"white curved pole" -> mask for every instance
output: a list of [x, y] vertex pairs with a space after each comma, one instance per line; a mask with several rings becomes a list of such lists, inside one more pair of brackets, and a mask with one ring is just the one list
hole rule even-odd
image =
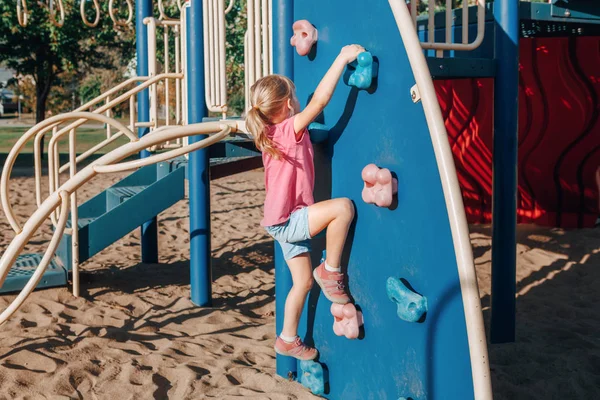
[[83, 22], [86, 26], [91, 27], [96, 27], [100, 21], [100, 17], [101, 13], [100, 8], [98, 1], [99, 0], [93, 0], [94, 7], [95, 11], [95, 18], [93, 22], [89, 21], [86, 16], [85, 5], [88, 2], [85, 0], [81, 0], [80, 3], [80, 14]]
[[109, 0], [109, 5], [108, 9], [109, 11], [109, 15], [115, 27], [124, 27], [130, 25], [132, 21], [133, 17], [133, 5], [131, 0], [125, 0], [127, 7], [127, 11], [128, 11], [126, 19], [120, 19], [116, 16], [115, 11], [113, 6], [114, 4], [114, 0]]
[[[462, 10], [463, 19], [462, 24], [462, 43], [451, 43], [451, 32], [453, 16], [453, 11], [450, 2], [450, 7], [446, 6], [445, 16], [446, 30], [446, 34], [445, 43], [435, 42], [435, 7], [429, 7], [428, 34], [428, 42], [421, 42], [422, 49], [430, 49], [443, 51], [445, 50], [468, 51], [474, 50], [482, 44], [485, 34], [485, 0], [477, 0], [477, 34], [474, 42], [468, 43], [468, 0], [463, 1]], [[417, 0], [411, 0], [411, 6], [416, 3]], [[414, 18], [413, 24], [416, 24], [416, 12]], [[435, 4], [432, 0], [430, 2], [432, 6]]]
[[[14, 238], [4, 252], [0, 260], [0, 287], [2, 286], [10, 269], [15, 262], [18, 256], [33, 235], [42, 224], [48, 217], [61, 203], [61, 196], [65, 196], [68, 200], [68, 193], [62, 191], [53, 193], [43, 202], [42, 206], [37, 209], [29, 220], [23, 225], [23, 231]], [[63, 207], [62, 212], [68, 215], [67, 211], [68, 207], [68, 202], [65, 202], [67, 207]]]
[[[76, 157], [75, 162], [77, 164], [86, 159], [90, 156], [106, 146], [111, 143], [122, 137], [124, 133], [120, 131], [111, 136], [110, 138], [103, 141]], [[71, 163], [70, 161], [59, 168], [59, 173], [62, 173], [70, 169]]]
[[227, 7], [224, 12], [225, 15], [229, 13], [232, 9], [234, 5], [235, 1], [236, 0], [230, 0], [230, 1]]
[[[163, 0], [158, 0], [159, 17], [161, 21], [179, 21], [179, 18], [173, 17], [168, 16], [165, 11], [164, 7]], [[181, 10], [181, 5], [180, 0], [177, 1], [178, 9]]]
[[[226, 136], [230, 132], [238, 130], [238, 123], [231, 121], [199, 123], [181, 127], [170, 127], [160, 132], [147, 135], [135, 142], [128, 143], [106, 154], [84, 168], [69, 179], [56, 191], [50, 194], [41, 205], [25, 223], [22, 230], [11, 242], [0, 259], [0, 287], [2, 286], [10, 269], [16, 260], [19, 254], [48, 216], [62, 204], [61, 211], [55, 234], [35, 275], [36, 279], [42, 274], [52, 256], [65, 229], [69, 206], [68, 202], [69, 196], [98, 174], [97, 169], [114, 164], [133, 154], [137, 154], [141, 150], [163, 142], [191, 135], [208, 134], [219, 131], [219, 133], [203, 140], [202, 146], [192, 145], [185, 149], [191, 151], [212, 144]], [[11, 304], [5, 312], [3, 321], [11, 315], [25, 299], [38, 282], [34, 282], [32, 278], [25, 289], [17, 298], [17, 303]], [[177, 156], [183, 149], [177, 149], [177, 152], [170, 152], [170, 156]], [[154, 158], [155, 163], [163, 159]], [[123, 165], [128, 166], [127, 162]]]
[[[51, 23], [57, 27], [61, 28], [64, 24], [65, 18], [65, 11], [64, 6], [62, 0], [49, 0], [49, 5], [40, 1], [37, 3], [47, 8], [48, 10]], [[57, 1], [60, 17], [57, 21], [56, 17], [56, 10], [54, 10], [54, 1]]]
[[26, 0], [17, 0], [17, 17], [19, 25], [25, 28], [28, 24], [29, 15], [30, 15], [27, 7]]
[[[131, 99], [140, 91], [145, 89], [153, 83], [163, 79], [175, 78], [176, 79], [182, 77], [182, 74], [160, 74], [150, 79], [147, 77], [132, 78], [126, 81], [95, 99], [76, 109], [75, 112], [86, 110], [100, 101], [108, 98], [108, 96], [125, 87], [130, 84], [138, 82], [143, 82], [122, 95], [93, 111], [93, 113], [101, 113], [124, 102], [129, 98], [131, 104]], [[54, 129], [56, 126], [47, 126], [38, 132], [35, 139], [36, 147], [34, 147], [34, 160], [36, 167], [36, 200], [38, 192], [41, 195], [41, 182], [39, 178], [41, 177], [41, 155], [38, 150], [41, 142], [50, 129]], [[75, 121], [59, 131], [61, 136], [72, 129], [77, 128], [86, 122], [86, 118]], [[97, 151], [113, 141], [108, 139], [93, 148]], [[77, 159], [83, 160], [93, 153], [87, 152]], [[49, 178], [54, 172], [51, 168], [49, 171]], [[41, 197], [36, 204], [41, 204]], [[130, 112], [136, 112], [131, 107]], [[134, 124], [134, 126], [139, 126], [139, 124]]]
[[[0, 315], [0, 325], [13, 315], [35, 288], [41, 279], [48, 265], [52, 259], [59, 244], [68, 219], [68, 214], [69, 206], [68, 201], [69, 195], [62, 190], [59, 195], [62, 204], [60, 216], [58, 221], [57, 228], [54, 233], [47, 249], [40, 263], [31, 277], [25, 286], [18, 295], [4, 311]], [[11, 266], [14, 260], [7, 260], [12, 261]]]
[[226, 32], [224, 0], [218, 0], [218, 11], [217, 9], [219, 41], [217, 45], [219, 49], [219, 58], [218, 62], [219, 70], [219, 82], [218, 80], [220, 97], [218, 104], [218, 106], [221, 110], [223, 119], [227, 118], [226, 117], [228, 107], [227, 104], [227, 87], [226, 64], [226, 51], [225, 47], [226, 41]]
[[[111, 124], [116, 128], [121, 131], [133, 141], [137, 141], [139, 139], [122, 124], [103, 115], [87, 112], [73, 112], [48, 118], [28, 130], [24, 135], [20, 137], [11, 150], [8, 155], [3, 169], [0, 184], [0, 196], [3, 209], [10, 224], [13, 229], [17, 234], [22, 230], [16, 219], [9, 201], [9, 180], [11, 172], [17, 157], [28, 141], [39, 131], [45, 128], [66, 120], [80, 118]], [[57, 135], [61, 135], [60, 131]]]
[[405, 2], [401, 0], [388, 0], [391, 8], [415, 78], [422, 99], [422, 103], [434, 150], [444, 194], [451, 230], [459, 277], [465, 316], [470, 354], [475, 400], [485, 400], [492, 399], [491, 382], [487, 347], [479, 293], [468, 228], [460, 189], [457, 178], [452, 152], [450, 148], [444, 121], [429, 70], [417, 34], [412, 25], [412, 19]]
[[[231, 132], [231, 126], [225, 126], [221, 131], [206, 138], [192, 144], [177, 148], [173, 150], [145, 158], [131, 161], [114, 165], [100, 165], [95, 167], [94, 170], [98, 173], [113, 173], [129, 171], [153, 164], [169, 160], [211, 145], [219, 141], [228, 136]], [[183, 128], [187, 128], [190, 126], [185, 126]]]

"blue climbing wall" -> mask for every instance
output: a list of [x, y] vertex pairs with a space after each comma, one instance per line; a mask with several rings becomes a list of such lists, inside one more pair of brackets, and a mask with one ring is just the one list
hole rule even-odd
[[[295, 56], [294, 76], [300, 101], [304, 106], [343, 45], [359, 43], [369, 50], [380, 64], [374, 92], [358, 91], [341, 83], [325, 113], [316, 121], [332, 127], [328, 143], [316, 144], [316, 201], [331, 197], [348, 197], [355, 202], [357, 211], [356, 223], [349, 239], [349, 250], [346, 256], [351, 294], [365, 316], [364, 338], [355, 340], [337, 337], [332, 330], [333, 318], [330, 313], [330, 302], [315, 289], [311, 293], [301, 323], [301, 333], [320, 350], [320, 361], [326, 367], [328, 378], [327, 397], [335, 399], [396, 399], [403, 397], [414, 399], [468, 399], [474, 397], [463, 307], [451, 234], [438, 171], [421, 104], [413, 104], [409, 90], [415, 83], [404, 48], [387, 1], [360, 2], [360, 6], [346, 2], [329, 0], [304, 0], [295, 2], [294, 19], [307, 19], [317, 27], [320, 35], [316, 50], [310, 57]], [[398, 204], [391, 210], [365, 204], [361, 198], [362, 183], [361, 170], [370, 162], [389, 169], [397, 176], [399, 184]], [[415, 290], [427, 298], [429, 311], [422, 323], [409, 323], [398, 318], [395, 305], [386, 296], [387, 277], [405, 278]], [[318, 262], [325, 242], [321, 239], [314, 239], [314, 261]]]

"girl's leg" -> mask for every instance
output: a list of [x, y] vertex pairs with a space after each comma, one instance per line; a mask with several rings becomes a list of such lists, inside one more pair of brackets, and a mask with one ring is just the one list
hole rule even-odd
[[292, 275], [293, 285], [286, 299], [284, 315], [284, 325], [281, 333], [277, 339], [274, 348], [277, 353], [286, 356], [290, 356], [302, 360], [312, 360], [316, 358], [318, 354], [317, 350], [304, 344], [297, 336], [298, 325], [300, 317], [307, 295], [311, 288], [313, 283], [311, 262], [308, 254], [305, 253], [287, 261], [289, 267]]
[[305, 253], [287, 261], [292, 276], [293, 284], [292, 288], [288, 294], [285, 305], [285, 309], [283, 329], [281, 335], [288, 337], [296, 337], [300, 316], [308, 294], [313, 284], [312, 266], [309, 255]]
[[310, 234], [312, 238], [327, 227], [326, 246], [326, 261], [328, 265], [333, 268], [339, 268], [342, 254], [349, 228], [354, 218], [355, 212], [353, 203], [348, 198], [337, 198], [316, 203], [308, 207], [308, 214]]

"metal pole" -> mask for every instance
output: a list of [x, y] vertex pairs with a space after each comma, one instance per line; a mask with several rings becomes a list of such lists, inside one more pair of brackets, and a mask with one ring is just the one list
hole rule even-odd
[[[271, 28], [273, 37], [272, 45], [273, 47], [273, 73], [284, 75], [293, 80], [294, 76], [294, 62], [293, 47], [288, 43], [293, 32], [292, 27], [294, 21], [293, 8], [293, 0], [273, 0], [272, 5], [272, 17], [273, 23]], [[291, 275], [283, 257], [279, 244], [275, 242], [275, 263], [276, 267], [275, 276], [276, 318], [276, 331], [278, 335], [283, 328], [283, 318], [284, 314], [285, 300], [293, 285]], [[296, 375], [297, 371], [297, 363], [295, 359], [291, 357], [287, 357], [277, 354], [276, 359], [276, 366], [277, 374], [285, 378]], [[249, 30], [255, 27], [248, 27]]]
[[494, 4], [495, 30], [495, 57], [496, 67], [494, 112], [493, 165], [493, 220], [492, 243], [492, 282], [490, 339], [492, 343], [514, 342], [515, 338], [516, 249], [517, 168], [518, 142], [518, 74], [519, 52], [519, 0], [496, 0]]
[[[148, 45], [147, 26], [143, 24], [143, 19], [152, 15], [152, 0], [136, 0], [136, 39], [137, 61], [137, 76], [148, 76]], [[142, 224], [141, 231], [142, 263], [158, 263], [158, 238], [157, 221], [156, 217]], [[149, 93], [148, 89], [141, 91], [138, 95], [138, 122], [148, 122], [150, 117], [149, 107], [150, 109]], [[138, 133], [139, 137], [146, 135], [150, 130], [147, 128], [139, 128]], [[140, 152], [140, 158], [144, 158], [150, 155], [149, 151], [144, 150]]]
[[[190, 220], [190, 275], [191, 299], [194, 304], [201, 306], [210, 306], [212, 301], [212, 288], [210, 232], [210, 198], [209, 155], [207, 149], [202, 149], [189, 154], [189, 198]], [[204, 47], [203, 30], [203, 0], [192, 0], [188, 9], [187, 28], [187, 45], [188, 103], [189, 123], [201, 122], [206, 115], [203, 51]], [[193, 143], [204, 138], [204, 134], [198, 136], [190, 137], [189, 142]]]

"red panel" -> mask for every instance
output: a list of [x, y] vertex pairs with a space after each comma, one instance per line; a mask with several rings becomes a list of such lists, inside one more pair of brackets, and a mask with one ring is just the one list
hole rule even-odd
[[[595, 37], [521, 39], [520, 44], [519, 121], [518, 221], [570, 228], [593, 226], [598, 216], [598, 187], [594, 175], [600, 167], [600, 107], [598, 101], [600, 94], [600, 38]], [[493, 79], [462, 79], [434, 82], [445, 120], [450, 142], [454, 155], [468, 218], [471, 223], [487, 223], [491, 221]]]

